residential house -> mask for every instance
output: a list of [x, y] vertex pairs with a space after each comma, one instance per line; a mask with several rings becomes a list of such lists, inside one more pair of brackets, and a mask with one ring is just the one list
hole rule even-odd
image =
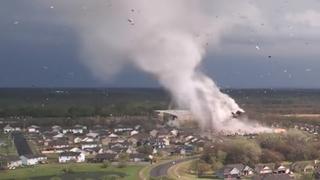
[[71, 149], [70, 148], [70, 152], [84, 152], [80, 149], [81, 148], [75, 147]]
[[32, 125], [27, 128], [27, 132], [32, 133], [39, 133], [40, 131], [40, 127], [35, 125]]
[[183, 155], [191, 155], [192, 154], [194, 150], [193, 146], [189, 145], [183, 145], [185, 146], [178, 147], [179, 151], [180, 154]]
[[118, 128], [114, 128], [114, 132], [117, 133], [121, 133], [131, 131], [134, 129], [130, 127], [116, 127]]
[[95, 162], [102, 162], [107, 161], [112, 162], [114, 161], [118, 158], [118, 154], [110, 153], [104, 153], [102, 154], [97, 154], [94, 159]]
[[55, 141], [56, 140], [64, 137], [64, 134], [63, 133], [59, 133], [55, 135], [52, 137]]
[[11, 127], [9, 124], [7, 125], [3, 128], [3, 132], [6, 134], [11, 132], [20, 131], [22, 130], [18, 127]]
[[273, 169], [269, 166], [265, 165], [257, 165], [255, 169], [255, 171], [259, 174], [269, 174], [273, 173]]
[[65, 140], [54, 140], [49, 142], [48, 141], [48, 145], [50, 148], [57, 149], [67, 148], [70, 147], [69, 142]]
[[51, 127], [52, 131], [55, 132], [61, 132], [62, 129], [61, 126], [55, 125]]
[[86, 129], [87, 131], [87, 127], [86, 126], [78, 125], [73, 126], [75, 127], [63, 129], [62, 131], [65, 135], [67, 133], [78, 134], [83, 134]]
[[154, 130], [150, 131], [150, 136], [155, 137], [157, 136], [158, 132], [156, 129], [152, 129]]
[[101, 146], [96, 142], [84, 142], [82, 143], [81, 144], [81, 148], [82, 150], [86, 149], [90, 149], [95, 148]]
[[285, 174], [283, 173], [289, 174], [291, 172], [290, 169], [282, 165], [277, 166], [279, 167], [275, 167], [274, 172], [274, 173], [279, 174]]
[[85, 160], [85, 154], [81, 152], [64, 152], [60, 154], [58, 159], [59, 161], [59, 163], [74, 162], [84, 162]]
[[83, 139], [79, 137], [75, 137], [73, 140], [74, 143], [77, 144], [81, 142], [82, 140]]
[[171, 135], [175, 137], [178, 136], [179, 131], [175, 129], [174, 129], [170, 131]]
[[21, 156], [20, 157], [20, 158], [22, 162], [23, 165], [35, 165], [41, 163], [45, 163], [47, 161], [47, 157], [42, 155], [23, 155]]
[[244, 165], [242, 164], [230, 164], [225, 166], [216, 173], [219, 178], [240, 178], [241, 176], [242, 171], [244, 167]]
[[130, 132], [130, 136], [131, 136], [135, 135], [139, 133], [139, 131], [135, 130], [134, 130]]
[[89, 137], [86, 137], [82, 139], [81, 142], [87, 142], [88, 143], [97, 141], [93, 138]]
[[253, 175], [254, 171], [253, 169], [248, 166], [241, 164], [229, 164], [227, 165], [226, 165], [216, 173], [220, 178], [240, 178], [242, 176]]
[[3, 128], [3, 132], [6, 134], [7, 133], [13, 132], [15, 129], [8, 124], [9, 125], [7, 125]]
[[86, 136], [93, 139], [97, 139], [99, 137], [99, 133], [91, 132], [89, 133], [87, 133]]
[[130, 161], [135, 162], [139, 162], [148, 161], [148, 155], [141, 153], [135, 153], [133, 154], [129, 154], [129, 157]]
[[2, 158], [0, 162], [2, 163], [1, 166], [2, 167], [8, 169], [14, 169], [18, 167], [22, 166], [22, 162], [20, 158], [16, 156], [8, 156], [3, 158]]

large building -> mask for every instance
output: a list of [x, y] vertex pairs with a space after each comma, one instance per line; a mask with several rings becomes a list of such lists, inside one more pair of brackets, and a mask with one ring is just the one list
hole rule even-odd
[[162, 122], [172, 126], [178, 126], [185, 122], [192, 121], [194, 120], [192, 115], [190, 111], [186, 110], [155, 110], [154, 113], [157, 118]]

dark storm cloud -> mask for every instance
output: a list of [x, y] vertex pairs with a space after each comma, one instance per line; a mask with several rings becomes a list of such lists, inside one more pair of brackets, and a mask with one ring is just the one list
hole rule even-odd
[[[259, 8], [263, 7], [261, 14], [262, 18], [257, 20], [258, 28], [254, 30], [245, 26], [241, 25], [222, 38], [221, 45], [217, 48], [209, 47], [204, 66], [205, 71], [215, 79], [220, 86], [243, 87], [319, 87], [317, 80], [320, 71], [319, 50], [319, 1], [266, 1], [252, 2]], [[11, 0], [0, 2], [0, 86], [75, 86], [152, 86], [156, 85], [152, 78], [129, 65], [124, 68], [120, 74], [107, 82], [98, 81], [79, 59], [86, 58], [81, 55], [81, 43], [75, 29], [61, 22], [61, 16], [55, 6], [55, 1], [45, 1], [45, 3], [30, 3], [30, 1]], [[235, 11], [234, 16], [241, 21], [246, 21], [246, 17]], [[220, 11], [219, 18], [224, 16]], [[256, 49], [257, 44], [262, 50]]]

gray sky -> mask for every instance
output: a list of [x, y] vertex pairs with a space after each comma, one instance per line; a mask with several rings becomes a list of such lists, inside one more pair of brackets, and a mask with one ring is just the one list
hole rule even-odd
[[[245, 17], [245, 12], [234, 12], [230, 16], [234, 16], [234, 21], [245, 21], [249, 19], [247, 24], [254, 24], [254, 29], [240, 23], [223, 35], [218, 46], [213, 46], [209, 43], [204, 60], [200, 68], [211, 77], [222, 87], [249, 88], [281, 88], [285, 87], [304, 88], [319, 88], [320, 66], [320, 1], [316, 0], [293, 1], [289, 0], [282, 1], [272, 0], [261, 0], [252, 5], [258, 9], [260, 17], [252, 18]], [[75, 27], [60, 20], [64, 17], [59, 9], [62, 5], [54, 1], [47, 1], [34, 3], [18, 0], [0, 1], [0, 87], [29, 87], [33, 86], [50, 87], [62, 86], [69, 87], [106, 86], [141, 87], [158, 86], [155, 78], [139, 70], [130, 64], [126, 64], [118, 73], [103, 80], [95, 76], [93, 70], [89, 68], [87, 64], [82, 62], [84, 58], [96, 58], [82, 55], [83, 48], [81, 36]], [[218, 19], [222, 19], [226, 15], [222, 12], [234, 7], [221, 5], [224, 9], [216, 15]], [[104, 8], [117, 8], [112, 5], [112, 1], [105, 1], [111, 4]], [[74, 8], [85, 8], [87, 4], [81, 6], [74, 6]], [[84, 13], [94, 11], [89, 8]], [[216, 1], [219, 7], [222, 1]], [[248, 0], [241, 3], [253, 3]]]

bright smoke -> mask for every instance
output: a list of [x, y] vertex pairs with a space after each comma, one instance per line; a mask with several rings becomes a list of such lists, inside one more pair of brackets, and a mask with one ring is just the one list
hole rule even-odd
[[[61, 20], [72, 26], [79, 35], [82, 41], [85, 63], [90, 67], [95, 75], [104, 80], [120, 70], [123, 65], [131, 63], [142, 70], [155, 76], [163, 87], [169, 91], [180, 108], [189, 109], [196, 118], [203, 129], [210, 129], [234, 131], [242, 130], [253, 131], [266, 130], [259, 126], [245, 123], [232, 117], [232, 112], [243, 111], [232, 98], [222, 93], [214, 82], [199, 69], [207, 48], [213, 49], [217, 48], [222, 35], [231, 29], [244, 23], [256, 28], [254, 23], [260, 16], [259, 11], [250, 4], [237, 1], [220, 3], [216, 1], [206, 0], [115, 0], [108, 1], [102, 0], [69, 0], [63, 2], [54, 1], [53, 8], [62, 15]], [[234, 12], [241, 12], [245, 18], [241, 20], [234, 16]], [[221, 12], [225, 16], [219, 16]]]

